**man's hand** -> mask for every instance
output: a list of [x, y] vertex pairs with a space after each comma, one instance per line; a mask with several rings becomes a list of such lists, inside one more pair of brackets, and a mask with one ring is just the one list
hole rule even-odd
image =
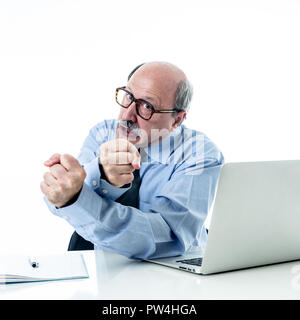
[[40, 186], [41, 190], [46, 196], [49, 201], [50, 202], [57, 207], [62, 207], [72, 199], [81, 189], [86, 175], [85, 171], [80, 164], [77, 159], [70, 155], [66, 154], [61, 155], [59, 154], [55, 154], [43, 164], [49, 168], [50, 172], [46, 172], [44, 175], [44, 181], [41, 182]]
[[100, 162], [103, 168], [107, 181], [113, 185], [117, 187], [121, 187], [132, 182], [134, 178], [133, 171], [140, 168], [140, 162], [141, 158], [139, 153], [136, 147], [131, 143], [127, 140], [123, 139], [117, 139], [115, 140], [109, 141], [101, 145], [100, 150]]

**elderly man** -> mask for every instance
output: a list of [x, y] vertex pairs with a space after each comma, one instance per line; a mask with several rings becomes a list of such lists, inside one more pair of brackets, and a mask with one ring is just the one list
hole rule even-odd
[[51, 212], [65, 219], [76, 229], [70, 241], [69, 250], [100, 249], [112, 251], [134, 259], [155, 258], [179, 255], [188, 250], [204, 250], [207, 237], [206, 229], [204, 223], [213, 200], [221, 167], [224, 161], [222, 153], [218, 149], [203, 133], [186, 128], [182, 123], [186, 116], [192, 96], [192, 88], [184, 72], [172, 64], [164, 62], [153, 62], [140, 65], [133, 70], [129, 76], [127, 85], [116, 89], [116, 101], [120, 107], [118, 120], [105, 120], [92, 128], [82, 147], [78, 160], [67, 154], [55, 154], [44, 163], [50, 169], [45, 174], [40, 188], [45, 195], [45, 200]]

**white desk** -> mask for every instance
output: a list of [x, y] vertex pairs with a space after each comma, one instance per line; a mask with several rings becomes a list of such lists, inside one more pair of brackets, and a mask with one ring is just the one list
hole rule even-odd
[[69, 280], [24, 284], [0, 285], [0, 299], [85, 299], [150, 299], [190, 299], [194, 300], [207, 299], [300, 299], [300, 261], [286, 263], [211, 275], [198, 275], [146, 262], [130, 260], [119, 255], [101, 251], [83, 251], [90, 278], [88, 279]]

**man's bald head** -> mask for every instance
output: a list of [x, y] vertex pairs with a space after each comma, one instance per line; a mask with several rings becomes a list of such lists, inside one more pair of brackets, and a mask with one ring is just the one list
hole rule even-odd
[[147, 63], [141, 65], [135, 73], [135, 75], [143, 72], [148, 74], [149, 75], [160, 78], [163, 77], [165, 80], [172, 81], [179, 83], [181, 81], [186, 80], [186, 76], [182, 70], [180, 69], [175, 65], [168, 62], [165, 62], [156, 61]]
[[166, 92], [173, 96], [173, 108], [187, 111], [192, 98], [193, 93], [193, 89], [191, 84], [182, 70], [172, 63], [160, 61], [153, 61], [155, 62], [144, 63], [139, 65], [130, 73], [128, 77], [128, 81], [130, 82], [131, 78], [135, 76], [143, 76], [148, 78], [155, 82], [159, 83], [165, 93]]

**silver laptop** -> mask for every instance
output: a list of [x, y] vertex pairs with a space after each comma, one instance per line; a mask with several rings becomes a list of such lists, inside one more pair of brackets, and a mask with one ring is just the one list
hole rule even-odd
[[208, 274], [259, 266], [296, 260], [300, 259], [300, 160], [287, 160], [283, 161], [248, 162], [238, 163], [227, 163], [222, 167], [218, 184], [205, 251], [203, 257], [195, 255], [195, 253], [187, 253], [181, 256], [157, 259], [147, 261], [199, 274]]

